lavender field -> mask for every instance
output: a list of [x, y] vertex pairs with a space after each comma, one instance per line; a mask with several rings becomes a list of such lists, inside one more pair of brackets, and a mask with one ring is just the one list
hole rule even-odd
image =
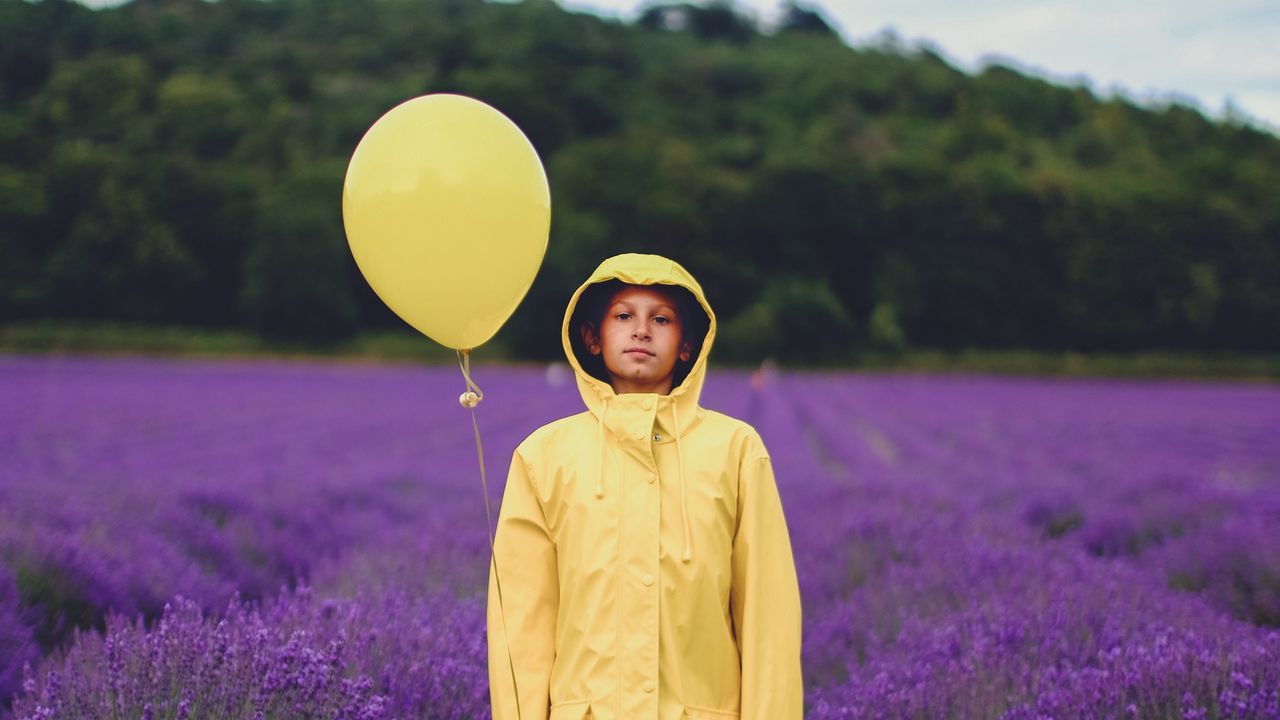
[[[488, 555], [484, 510], [469, 418], [455, 402], [462, 385], [457, 369], [273, 361], [221, 362], [0, 356], [0, 718], [489, 718], [483, 606]], [[1280, 386], [1219, 383], [1023, 379], [976, 376], [781, 374], [753, 384], [748, 375], [712, 368], [703, 404], [753, 422], [771, 449], [792, 536], [804, 605], [806, 705], [808, 718], [1280, 718]], [[495, 514], [511, 450], [535, 426], [582, 408], [568, 371], [481, 366], [474, 373], [487, 395], [479, 410]]]

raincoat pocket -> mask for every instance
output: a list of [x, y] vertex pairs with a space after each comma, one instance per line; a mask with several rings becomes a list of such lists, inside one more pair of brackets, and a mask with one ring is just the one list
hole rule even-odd
[[704, 708], [693, 706], [685, 705], [683, 717], [692, 720], [727, 720], [733, 718], [739, 718], [739, 712], [733, 711]]
[[574, 700], [555, 704], [551, 708], [548, 720], [580, 720], [591, 717], [591, 709], [589, 700]]

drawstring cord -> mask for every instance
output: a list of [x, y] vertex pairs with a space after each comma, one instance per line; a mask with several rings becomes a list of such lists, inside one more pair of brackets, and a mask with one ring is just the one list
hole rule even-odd
[[606, 395], [603, 399], [603, 408], [598, 418], [598, 430], [597, 434], [598, 456], [598, 464], [597, 481], [595, 495], [598, 499], [604, 496], [603, 479], [605, 470], [604, 465], [605, 460], [604, 423], [605, 416], [608, 411], [609, 403], [609, 399]]
[[687, 507], [685, 476], [685, 469], [683, 461], [681, 439], [681, 430], [678, 415], [677, 405], [673, 400], [671, 404], [675, 433], [675, 441], [677, 453], [678, 473], [680, 484], [680, 492], [683, 532], [684, 549], [681, 562], [688, 562], [692, 559], [691, 538]]

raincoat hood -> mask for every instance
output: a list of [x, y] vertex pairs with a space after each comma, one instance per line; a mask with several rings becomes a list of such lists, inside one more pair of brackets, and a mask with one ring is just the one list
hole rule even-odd
[[[565, 312], [562, 328], [562, 343], [569, 363], [574, 371], [580, 393], [589, 410], [598, 416], [603, 413], [605, 403], [619, 398], [608, 382], [593, 376], [583, 368], [575, 351], [578, 329], [572, 326], [575, 310], [584, 293], [593, 285], [613, 280], [636, 285], [664, 285], [681, 287], [690, 292], [707, 316], [707, 330], [702, 339], [700, 350], [688, 374], [678, 386], [673, 387], [666, 400], [657, 400], [659, 405], [676, 404], [681, 414], [692, 419], [697, 408], [705, 377], [708, 356], [716, 334], [716, 319], [701, 287], [688, 271], [676, 262], [661, 256], [631, 253], [614, 256], [603, 261], [571, 297]], [[660, 396], [648, 395], [651, 400]], [[641, 402], [641, 395], [634, 399]]]
[[[704, 382], [707, 360], [715, 335], [715, 316], [699, 284], [681, 265], [662, 256], [630, 253], [612, 257], [603, 261], [573, 295], [566, 310], [562, 327], [562, 341], [569, 362], [574, 371], [579, 391], [590, 412], [596, 417], [598, 426], [597, 443], [596, 498], [603, 498], [604, 492], [606, 430], [621, 438], [647, 438], [654, 428], [653, 440], [673, 439], [677, 449], [683, 540], [682, 562], [689, 562], [694, 558], [686, 497], [686, 477], [682, 437], [693, 429], [702, 416], [698, 402]], [[590, 286], [612, 280], [635, 285], [660, 285], [675, 286], [688, 290], [706, 315], [706, 331], [701, 340], [698, 354], [684, 379], [666, 395], [647, 393], [616, 394], [610, 384], [586, 371], [579, 360], [573, 343], [579, 328], [573, 326], [578, 303]], [[702, 324], [685, 321], [685, 327]]]

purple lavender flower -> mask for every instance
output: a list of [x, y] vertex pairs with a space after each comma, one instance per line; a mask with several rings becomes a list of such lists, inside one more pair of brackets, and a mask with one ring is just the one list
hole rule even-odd
[[[16, 718], [35, 718], [62, 708], [76, 708], [77, 717], [165, 715], [181, 719], [218, 714], [240, 717], [258, 713], [292, 716], [390, 718], [384, 698], [375, 693], [369, 679], [350, 670], [357, 662], [327, 637], [340, 630], [331, 622], [319, 617], [307, 595], [286, 594], [260, 608], [234, 599], [220, 619], [206, 618], [196, 602], [180, 598], [170, 605], [151, 632], [141, 623], [113, 614], [104, 635], [81, 634], [65, 658], [16, 700], [13, 710]], [[216, 641], [232, 651], [215, 658], [201, 652]], [[71, 686], [60, 681], [62, 677], [77, 678]]]
[[4, 700], [22, 688], [23, 668], [36, 661], [39, 654], [32, 638], [27, 614], [20, 607], [16, 584], [6, 571], [4, 567], [0, 565], [0, 707]]

